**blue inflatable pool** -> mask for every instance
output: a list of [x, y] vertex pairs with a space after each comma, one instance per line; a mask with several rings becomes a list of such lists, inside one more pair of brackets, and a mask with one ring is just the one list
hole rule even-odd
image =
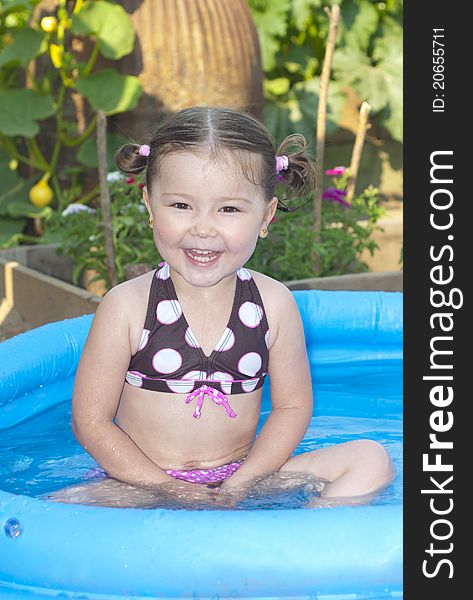
[[[0, 343], [0, 599], [59, 598], [122, 599], [126, 598], [201, 599], [228, 598], [330, 600], [402, 598], [402, 293], [334, 291], [293, 291], [302, 315], [314, 387], [314, 416], [302, 449], [362, 437], [380, 440], [392, 455], [398, 474], [395, 483], [368, 506], [309, 509], [280, 507], [276, 510], [188, 510], [111, 508], [51, 503], [36, 497], [60, 486], [57, 472], [61, 470], [61, 484], [79, 481], [92, 462], [70, 434], [70, 403], [74, 376], [91, 321], [90, 315], [46, 325]], [[265, 381], [260, 428], [269, 412], [269, 381]]]

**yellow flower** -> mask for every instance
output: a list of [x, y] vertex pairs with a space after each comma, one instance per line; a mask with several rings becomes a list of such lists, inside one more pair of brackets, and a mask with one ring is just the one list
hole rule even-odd
[[63, 48], [60, 46], [56, 44], [50, 44], [50, 54], [53, 65], [57, 68], [61, 68], [63, 64]]

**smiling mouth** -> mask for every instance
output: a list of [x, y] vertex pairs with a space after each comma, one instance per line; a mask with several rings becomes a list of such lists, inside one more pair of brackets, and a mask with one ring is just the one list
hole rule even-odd
[[217, 251], [209, 250], [191, 249], [184, 249], [184, 252], [192, 259], [201, 263], [208, 263], [214, 261], [222, 253]]

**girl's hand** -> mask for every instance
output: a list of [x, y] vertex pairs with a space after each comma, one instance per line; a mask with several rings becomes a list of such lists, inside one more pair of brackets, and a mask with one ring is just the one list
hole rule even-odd
[[177, 479], [173, 481], [165, 483], [155, 487], [154, 492], [154, 498], [156, 503], [156, 507], [183, 508], [213, 508], [218, 500], [218, 488], [210, 487]]
[[235, 476], [235, 479], [231, 476], [223, 482], [218, 489], [219, 493], [219, 502], [220, 502], [229, 507], [233, 507], [246, 499], [253, 489], [259, 479], [255, 479], [247, 481], [239, 481]]

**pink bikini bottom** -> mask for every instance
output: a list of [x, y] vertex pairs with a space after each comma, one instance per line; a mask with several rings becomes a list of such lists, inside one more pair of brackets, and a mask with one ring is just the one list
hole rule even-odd
[[[244, 459], [239, 460], [218, 467], [207, 469], [175, 470], [165, 470], [166, 473], [174, 478], [188, 482], [201, 484], [218, 483], [223, 481], [235, 473], [243, 463]], [[100, 467], [96, 467], [88, 470], [85, 474], [85, 479], [93, 479], [107, 476], [107, 473]]]
[[177, 470], [164, 470], [167, 474], [177, 479], [183, 480], [187, 482], [202, 484], [214, 483], [221, 482], [228, 478], [239, 469], [242, 464], [244, 459], [221, 466], [215, 468], [207, 469]]

